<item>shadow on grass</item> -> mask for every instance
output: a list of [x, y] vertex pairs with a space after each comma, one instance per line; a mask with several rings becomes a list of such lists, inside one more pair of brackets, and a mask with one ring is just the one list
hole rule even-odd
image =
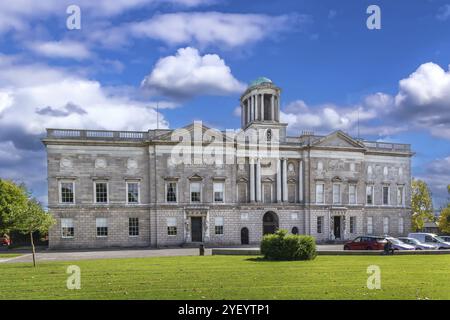
[[261, 256], [257, 257], [244, 259], [246, 260], [244, 261], [257, 262], [268, 262], [272, 263], [283, 262], [298, 262], [305, 261], [303, 262], [309, 261], [313, 261], [311, 260], [273, 260], [267, 259]]

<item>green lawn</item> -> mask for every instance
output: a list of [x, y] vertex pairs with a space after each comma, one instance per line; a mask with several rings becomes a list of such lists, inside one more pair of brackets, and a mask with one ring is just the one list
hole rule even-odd
[[[234, 256], [174, 257], [127, 259], [89, 260], [70, 262], [59, 262], [39, 263], [37, 268], [33, 269], [29, 263], [0, 264], [0, 299], [426, 299], [450, 299], [450, 256], [446, 255], [432, 256], [422, 255], [420, 256], [318, 256], [315, 261], [281, 262], [258, 261], [251, 257]], [[73, 264], [81, 267], [81, 290], [66, 290], [66, 267]], [[366, 270], [369, 265], [378, 265], [381, 269], [381, 290], [370, 290], [366, 288], [367, 275]]]

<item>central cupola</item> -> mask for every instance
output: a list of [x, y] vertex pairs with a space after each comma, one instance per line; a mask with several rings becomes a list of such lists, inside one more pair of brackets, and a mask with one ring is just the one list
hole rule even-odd
[[253, 81], [241, 97], [240, 101], [241, 107], [241, 125], [243, 130], [253, 123], [279, 123], [280, 103], [280, 97], [281, 89], [275, 85], [271, 80], [265, 77], [260, 77]]

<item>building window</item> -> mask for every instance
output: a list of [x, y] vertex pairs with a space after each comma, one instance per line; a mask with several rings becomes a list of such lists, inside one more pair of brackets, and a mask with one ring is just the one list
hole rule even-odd
[[96, 221], [96, 229], [97, 237], [107, 237], [108, 235], [108, 230], [107, 219], [105, 218], [97, 218]]
[[354, 216], [350, 217], [350, 232], [351, 234], [355, 233], [356, 227], [356, 218], [357, 217]]
[[213, 185], [214, 198], [214, 202], [224, 202], [224, 183], [222, 182], [215, 182]]
[[323, 223], [324, 217], [322, 216], [318, 216], [317, 219], [317, 233], [320, 234], [323, 232]]
[[374, 187], [372, 186], [366, 186], [366, 204], [371, 205], [375, 204], [374, 203], [373, 199]]
[[200, 182], [191, 182], [190, 184], [191, 202], [201, 202], [201, 186]]
[[367, 217], [367, 232], [368, 234], [372, 234], [373, 232], [373, 217]]
[[341, 202], [341, 185], [339, 184], [333, 184], [333, 190], [332, 188], [333, 194], [333, 204], [340, 204]]
[[139, 218], [129, 218], [129, 236], [139, 236]]
[[224, 221], [223, 217], [216, 217], [215, 220], [215, 234], [218, 235], [223, 235], [224, 231]]
[[69, 218], [62, 218], [61, 221], [61, 230], [62, 238], [73, 238], [74, 236], [74, 232], [73, 219]]
[[324, 202], [324, 184], [317, 184], [316, 187], [316, 203], [321, 204], [325, 203]]
[[373, 167], [369, 165], [367, 168], [367, 173], [368, 175], [372, 175], [373, 171], [372, 168]]
[[69, 203], [73, 204], [74, 202], [74, 182], [61, 182], [60, 185], [60, 195], [61, 203]]
[[318, 171], [322, 171], [323, 169], [323, 164], [320, 160], [317, 165], [317, 169]]
[[383, 217], [383, 232], [384, 234], [388, 234], [389, 232], [389, 217]]
[[108, 184], [105, 182], [95, 182], [95, 197], [96, 203], [107, 203], [108, 201]]
[[355, 163], [350, 163], [350, 171], [354, 172], [355, 170]]
[[399, 234], [403, 234], [404, 230], [404, 218], [402, 217], [400, 217], [399, 220], [398, 230]]
[[139, 183], [137, 182], [127, 182], [127, 203], [131, 204], [135, 204], [139, 203]]
[[383, 205], [389, 205], [389, 187], [387, 186], [383, 186], [382, 189], [382, 200]]
[[386, 176], [388, 175], [388, 170], [389, 172], [388, 167], [384, 167], [383, 170], [383, 175]]
[[404, 206], [405, 202], [404, 201], [404, 187], [402, 186], [398, 186], [397, 189], [397, 205], [400, 206]]
[[357, 200], [357, 194], [356, 196], [357, 189], [356, 185], [349, 185], [349, 204], [356, 204]]
[[168, 184], [167, 182], [166, 198], [167, 202], [177, 202], [177, 183], [175, 182], [169, 182]]
[[167, 234], [170, 236], [176, 236], [177, 234], [177, 222], [175, 217], [171, 217], [167, 218]]

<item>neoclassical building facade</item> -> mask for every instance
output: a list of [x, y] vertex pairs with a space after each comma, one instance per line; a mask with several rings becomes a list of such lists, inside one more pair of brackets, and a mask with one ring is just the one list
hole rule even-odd
[[319, 242], [342, 241], [366, 234], [399, 236], [409, 233], [411, 220], [411, 158], [413, 154], [409, 145], [368, 141], [354, 138], [339, 130], [323, 137], [307, 131], [297, 135], [287, 135], [287, 125], [280, 122], [280, 89], [267, 78], [259, 78], [251, 84], [241, 97], [241, 130], [220, 131], [208, 128], [198, 121], [179, 130], [158, 129], [141, 132], [58, 129], [47, 129], [47, 137], [43, 139], [48, 155], [48, 189], [49, 209], [58, 222], [49, 233], [50, 248], [155, 247], [204, 244], [223, 245], [258, 244], [264, 234], [283, 228], [292, 233], [313, 235]]

